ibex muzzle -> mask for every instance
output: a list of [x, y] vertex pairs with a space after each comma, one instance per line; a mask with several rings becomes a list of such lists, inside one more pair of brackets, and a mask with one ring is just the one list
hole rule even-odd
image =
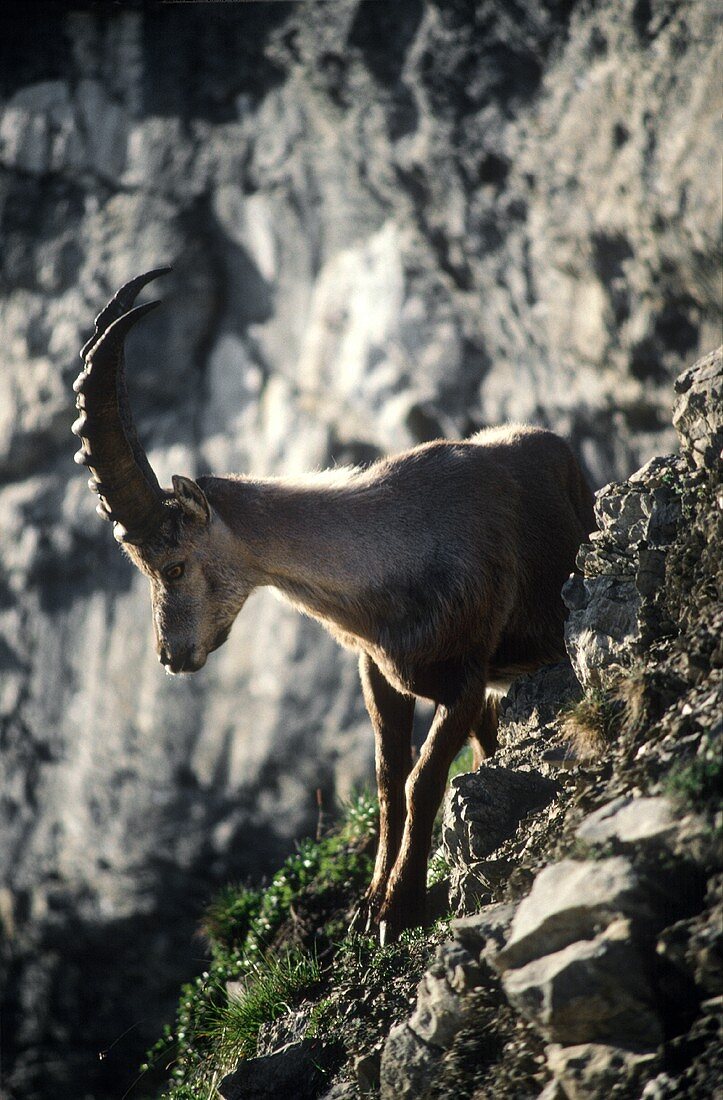
[[[98, 316], [94, 335], [83, 350], [84, 369], [76, 383], [80, 415], [73, 429], [83, 439], [79, 460], [92, 471], [90, 484], [131, 559], [150, 579], [158, 657], [170, 672], [195, 672], [225, 639], [252, 589], [273, 585], [295, 606], [319, 620], [341, 644], [358, 652], [363, 691], [375, 734], [380, 813], [380, 839], [372, 882], [356, 918], [391, 936], [423, 919], [427, 860], [434, 818], [442, 797], [449, 765], [467, 737], [472, 741], [479, 764], [496, 746], [496, 709], [487, 699], [487, 685], [564, 657], [562, 585], [572, 570], [579, 543], [594, 527], [592, 495], [568, 446], [550, 431], [517, 426], [482, 431], [467, 441], [434, 441], [361, 470], [336, 470], [295, 479], [253, 479], [241, 476], [190, 478], [174, 476], [171, 490], [160, 488], [134, 430], [125, 384], [122, 341], [132, 325], [158, 303], [133, 307], [142, 286], [168, 269], [158, 269], [125, 285]], [[412, 757], [412, 723], [417, 696], [437, 704], [430, 731], [416, 763]]]

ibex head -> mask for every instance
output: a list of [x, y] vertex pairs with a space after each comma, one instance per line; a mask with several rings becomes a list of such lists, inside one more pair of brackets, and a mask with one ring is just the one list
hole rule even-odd
[[149, 463], [134, 427], [125, 380], [124, 339], [136, 321], [160, 304], [156, 301], [134, 307], [136, 296], [148, 282], [171, 269], [161, 268], [137, 277], [123, 286], [96, 318], [94, 334], [80, 352], [85, 366], [74, 384], [79, 414], [72, 431], [83, 440], [75, 461], [90, 468], [89, 487], [99, 496], [97, 514], [113, 523], [114, 534], [136, 566], [149, 577], [157, 651], [162, 664], [172, 673], [195, 671], [203, 667], [209, 653], [223, 643], [252, 586], [227, 575], [225, 560], [231, 549], [231, 534], [215, 513], [200, 485], [187, 477], [173, 476], [171, 489], [162, 489]]

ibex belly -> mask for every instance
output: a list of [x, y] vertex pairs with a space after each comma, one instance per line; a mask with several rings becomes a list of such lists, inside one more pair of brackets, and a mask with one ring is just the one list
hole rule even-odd
[[389, 683], [400, 692], [449, 706], [455, 702], [464, 686], [467, 676], [466, 661], [462, 658], [455, 658], [402, 668], [386, 655], [375, 652], [373, 658]]

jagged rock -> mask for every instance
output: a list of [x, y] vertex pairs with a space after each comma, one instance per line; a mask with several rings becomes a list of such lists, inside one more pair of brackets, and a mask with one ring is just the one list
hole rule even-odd
[[454, 938], [438, 948], [433, 962], [419, 983], [414, 1011], [409, 1019], [393, 1028], [383, 1048], [381, 1067], [381, 1098], [399, 1095], [420, 1100], [427, 1096], [432, 1085], [432, 1074], [444, 1051], [450, 1047], [461, 1030], [475, 1020], [475, 1003], [471, 994], [489, 980], [490, 974], [486, 963], [489, 953], [500, 945], [514, 912], [514, 905], [500, 904], [489, 906], [479, 914], [453, 922]]
[[663, 614], [660, 605], [665, 579], [665, 553], [677, 533], [681, 514], [680, 481], [684, 466], [681, 459], [669, 456], [653, 459], [625, 483], [611, 483], [596, 495], [595, 514], [599, 529], [592, 533], [590, 542], [581, 547], [576, 561], [581, 572], [573, 575], [563, 588], [563, 598], [570, 612], [565, 627], [566, 646], [578, 679], [585, 689], [610, 684], [625, 669], [630, 667], [642, 649], [660, 632]]
[[587, 1043], [566, 1047], [554, 1044], [547, 1048], [547, 1067], [562, 1088], [562, 1096], [568, 1100], [589, 1100], [593, 1097], [611, 1096], [623, 1100], [637, 1100], [644, 1083], [657, 1068], [661, 1060], [658, 1051], [639, 1053], [620, 1046], [611, 1046], [598, 1043]]
[[566, 1045], [595, 1042], [623, 1045], [631, 1049], [648, 1050], [655, 1049], [662, 1039], [662, 1024], [653, 1007], [655, 1002], [644, 965], [631, 936], [630, 921], [618, 918], [592, 940], [581, 940], [503, 974], [503, 986], [510, 1001], [534, 1023], [548, 1040]]
[[471, 911], [478, 907], [488, 890], [488, 876], [497, 873], [493, 860], [487, 859], [503, 841], [514, 835], [526, 815], [549, 804], [557, 792], [556, 782], [535, 771], [518, 771], [486, 763], [477, 772], [460, 775], [452, 780], [444, 808], [442, 831], [443, 851], [451, 866], [450, 885], [450, 902], [457, 912]]
[[[309, 1023], [313, 1006], [309, 1003], [301, 1005], [298, 1009], [288, 1013], [271, 1022], [263, 1022], [259, 1030], [256, 1048], [257, 1055], [262, 1056], [272, 1054], [283, 1048], [299, 1042], [304, 1039]], [[226, 982], [227, 993], [232, 1000], [234, 996], [243, 996], [245, 990], [244, 983]]]
[[406, 1021], [393, 1027], [388, 1036], [382, 1052], [380, 1075], [380, 1090], [381, 1100], [427, 1100], [430, 1094], [430, 1081], [431, 1069], [439, 1058], [440, 1052], [429, 1047], [409, 1026]]
[[536, 876], [531, 892], [519, 905], [512, 923], [510, 937], [502, 950], [492, 959], [493, 965], [502, 972], [519, 967], [564, 948], [578, 940], [590, 938], [602, 927], [619, 914], [632, 917], [651, 918], [650, 902], [630, 860], [623, 857], [613, 857], [602, 861], [590, 862], [567, 859], [545, 868]]
[[570, 613], [566, 626], [566, 642], [579, 680], [585, 688], [601, 686], [609, 675], [615, 676], [632, 662], [629, 640], [638, 634], [638, 615], [640, 599], [632, 580], [620, 580], [615, 577], [596, 577], [589, 580], [576, 574], [563, 587], [564, 598]]
[[354, 1072], [358, 1088], [362, 1096], [375, 1093], [380, 1088], [381, 1059], [383, 1043], [378, 1043], [372, 1050], [354, 1059]]
[[499, 903], [486, 906], [479, 912], [469, 916], [455, 919], [449, 924], [454, 936], [473, 957], [487, 961], [501, 949], [508, 937], [517, 906], [513, 903]]
[[306, 1039], [283, 1047], [271, 1054], [242, 1061], [234, 1072], [226, 1076], [217, 1086], [218, 1093], [226, 1100], [277, 1100], [280, 1093], [299, 1100], [316, 1100], [324, 1080], [324, 1070], [331, 1056], [331, 1047], [318, 1040]]
[[673, 412], [673, 423], [678, 433], [683, 451], [692, 463], [698, 467], [711, 469], [723, 459], [723, 348], [719, 348], [696, 363], [675, 380], [675, 390], [680, 395], [676, 400]]
[[680, 815], [670, 800], [664, 797], [644, 797], [620, 796], [591, 814], [582, 822], [577, 831], [578, 838], [590, 845], [607, 845], [611, 840], [622, 846], [660, 843], [670, 839], [676, 832], [679, 826]]
[[646, 1083], [641, 1094], [641, 1100], [673, 1100], [680, 1096], [679, 1083], [667, 1073], [663, 1072], [656, 1075], [656, 1077]]
[[705, 913], [689, 922], [690, 934], [686, 948], [685, 958], [688, 972], [692, 975], [698, 987], [707, 997], [720, 996], [723, 984], [723, 876], [714, 876], [708, 907]]
[[521, 731], [529, 726], [539, 736], [554, 720], [562, 707], [577, 700], [581, 696], [580, 685], [568, 660], [544, 667], [531, 674], [527, 674], [516, 678], [500, 701], [501, 736], [507, 740], [509, 727], [512, 727], [513, 736], [517, 737]]
[[[723, 987], [723, 875], [714, 875], [709, 887], [707, 905], [703, 912], [692, 917], [678, 921], [664, 929], [658, 937], [656, 948], [657, 955], [670, 963], [678, 975], [683, 975], [689, 986], [694, 982], [698, 998], [706, 999], [719, 996]], [[688, 988], [685, 992], [689, 997], [692, 991]]]
[[320, 1100], [360, 1100], [360, 1091], [356, 1082], [343, 1081], [333, 1085], [331, 1089], [323, 1094]]
[[[682, 1098], [699, 1098], [717, 1097], [720, 1090], [721, 1075], [720, 1070], [723, 1041], [723, 1015], [720, 1001], [707, 1012], [702, 1004], [703, 1010], [686, 1034], [671, 1041], [669, 1048], [673, 1059], [683, 1053], [684, 1068], [670, 1067], [670, 1071], [659, 1074], [645, 1085], [640, 1095], [643, 1100], [678, 1100]], [[696, 1051], [692, 1060], [685, 1058], [685, 1049]]]
[[445, 976], [427, 972], [423, 978], [418, 989], [416, 1009], [409, 1021], [409, 1027], [425, 1042], [444, 1048], [459, 1030], [464, 1011], [462, 1002], [456, 991], [450, 988]]
[[433, 964], [424, 975], [418, 987], [416, 1007], [408, 1022], [410, 1029], [426, 1043], [439, 1048], [447, 1047], [461, 1026], [466, 1014], [470, 1009], [470, 1004], [465, 995], [479, 984], [482, 974], [475, 957], [459, 940], [453, 939], [438, 948]]
[[568, 1100], [564, 1091], [556, 1080], [552, 1079], [547, 1084], [539, 1095], [535, 1100]]

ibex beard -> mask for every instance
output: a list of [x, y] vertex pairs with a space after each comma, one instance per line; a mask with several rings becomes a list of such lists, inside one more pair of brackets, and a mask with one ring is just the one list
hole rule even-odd
[[[449, 766], [467, 738], [473, 745], [475, 767], [496, 750], [497, 714], [488, 685], [564, 657], [562, 585], [572, 570], [579, 543], [593, 529], [592, 496], [569, 446], [548, 430], [518, 426], [485, 430], [464, 441], [436, 440], [363, 469], [336, 470], [295, 479], [257, 479], [241, 476], [190, 478], [174, 475], [171, 489], [161, 489], [134, 429], [125, 383], [123, 345], [131, 325], [159, 303], [133, 306], [141, 287], [169, 269], [158, 269], [128, 282], [98, 315], [93, 336], [81, 352], [85, 366], [75, 384], [80, 414], [73, 429], [83, 442], [76, 460], [89, 467], [100, 514], [113, 522], [115, 534], [136, 566], [149, 577], [156, 644], [161, 663], [172, 673], [196, 672], [224, 641], [250, 593], [260, 586], [274, 586], [296, 607], [320, 621], [342, 645], [358, 652], [363, 694], [374, 731], [379, 807], [379, 842], [372, 881], [355, 917], [356, 926], [377, 926], [384, 939], [424, 920], [427, 862], [434, 819], [442, 799]], [[430, 729], [416, 762], [412, 754], [412, 726], [416, 698], [431, 700], [436, 707]]]

